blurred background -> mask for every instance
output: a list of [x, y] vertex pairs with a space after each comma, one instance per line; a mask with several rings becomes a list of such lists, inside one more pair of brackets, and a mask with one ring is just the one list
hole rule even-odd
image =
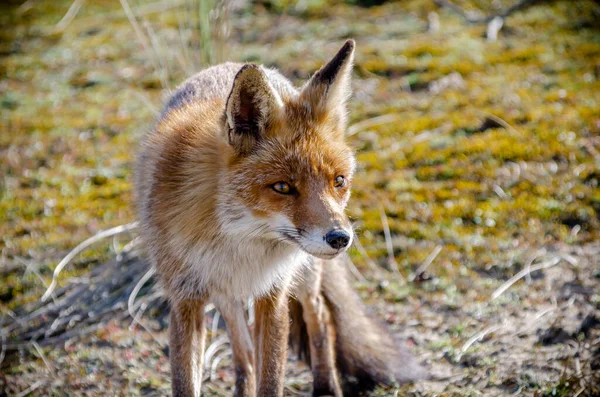
[[[229, 60], [274, 66], [299, 85], [333, 55], [347, 37], [358, 42], [347, 138], [356, 150], [359, 166], [349, 207], [359, 238], [348, 261], [358, 291], [375, 312], [441, 380], [376, 390], [373, 395], [526, 396], [600, 396], [600, 88], [600, 5], [597, 1], [491, 0], [303, 0], [218, 1], [214, 0], [11, 0], [0, 4], [0, 395], [166, 395], [170, 389], [166, 327], [166, 307], [138, 253], [132, 201], [132, 166], [140, 137], [149, 130], [169, 93], [184, 79], [205, 66]], [[227, 341], [219, 314], [210, 310], [205, 395], [231, 395], [234, 379]], [[310, 395], [311, 372], [291, 354], [285, 392], [290, 395]], [[50, 300], [40, 302], [59, 263], [66, 257]]]

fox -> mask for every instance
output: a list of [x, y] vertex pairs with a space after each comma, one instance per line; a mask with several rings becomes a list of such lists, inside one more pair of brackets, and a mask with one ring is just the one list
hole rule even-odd
[[[342, 259], [354, 236], [351, 222], [345, 213], [356, 163], [354, 153], [344, 139], [347, 122], [346, 103], [350, 95], [355, 42], [349, 39], [331, 60], [322, 67], [299, 89], [276, 70], [252, 63], [225, 63], [204, 69], [181, 84], [167, 101], [154, 126], [141, 141], [135, 172], [135, 197], [142, 240], [159, 282], [169, 302], [169, 355], [173, 396], [201, 396], [205, 329], [204, 307], [212, 302], [225, 320], [232, 347], [236, 396], [282, 396], [289, 342], [309, 361], [313, 374], [313, 395], [343, 396], [346, 384], [348, 393], [380, 383], [416, 380], [425, 377], [425, 371], [365, 309], [347, 279]], [[245, 301], [254, 300], [254, 323], [252, 333], [246, 317]]]

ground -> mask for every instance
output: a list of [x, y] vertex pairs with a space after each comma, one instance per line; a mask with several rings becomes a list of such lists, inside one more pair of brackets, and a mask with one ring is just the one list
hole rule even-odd
[[[0, 291], [1, 327], [10, 327], [39, 301], [59, 260], [81, 241], [105, 229], [133, 221], [131, 171], [139, 138], [149, 127], [167, 94], [199, 65], [224, 60], [259, 62], [277, 68], [299, 85], [337, 50], [346, 38], [356, 38], [357, 50], [348, 138], [356, 150], [359, 165], [349, 209], [361, 243], [350, 251], [359, 294], [439, 379], [375, 391], [375, 395], [519, 395], [534, 396], [599, 395], [600, 347], [600, 188], [600, 42], [598, 5], [591, 1], [546, 1], [509, 15], [496, 41], [486, 39], [487, 24], [468, 24], [456, 12], [427, 1], [408, 0], [367, 7], [341, 2], [308, 1], [289, 6], [285, 1], [243, 3], [210, 14], [196, 11], [204, 2], [124, 2], [138, 18], [138, 35], [119, 2], [106, 0], [87, 2], [29, 0], [25, 4], [0, 4], [0, 105], [2, 113], [0, 143]], [[165, 395], [169, 389], [165, 326], [156, 310], [147, 310], [137, 326], [128, 316], [117, 316], [86, 336], [55, 345], [30, 346], [0, 355], [0, 395]], [[90, 270], [113, 258], [130, 237], [107, 241], [82, 252], [60, 276], [59, 286], [78, 285]], [[233, 378], [226, 349], [218, 350], [205, 388], [207, 395], [230, 395]], [[290, 360], [286, 393], [293, 395], [310, 392], [310, 372], [299, 363]], [[482, 1], [456, 1], [463, 8], [489, 15], [499, 10]], [[215, 28], [186, 35], [205, 13]], [[72, 20], [62, 18], [76, 3], [84, 3]], [[19, 338], [18, 332], [4, 333], [9, 344]], [[508, 0], [491, 3], [503, 9], [513, 3]], [[215, 326], [215, 341], [223, 333]]]

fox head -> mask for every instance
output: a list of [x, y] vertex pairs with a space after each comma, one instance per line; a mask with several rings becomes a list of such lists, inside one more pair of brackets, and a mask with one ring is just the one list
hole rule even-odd
[[303, 251], [321, 258], [330, 259], [347, 249], [352, 241], [352, 227], [344, 211], [350, 195], [350, 187], [355, 166], [353, 152], [344, 141], [346, 122], [346, 101], [350, 93], [350, 81], [355, 43], [349, 39], [333, 59], [314, 74], [310, 80], [298, 91], [279, 75], [273, 76], [274, 72], [252, 64], [245, 65], [238, 73], [227, 101], [225, 113], [225, 127], [231, 149], [222, 189], [221, 218], [225, 220], [225, 227], [230, 231], [268, 240], [274, 244], [287, 243], [300, 247]]

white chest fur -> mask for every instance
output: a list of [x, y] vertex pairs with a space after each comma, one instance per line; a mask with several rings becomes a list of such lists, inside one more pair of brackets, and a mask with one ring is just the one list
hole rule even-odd
[[197, 244], [191, 247], [187, 244], [179, 244], [178, 251], [184, 264], [182, 273], [176, 276], [175, 284], [183, 296], [193, 297], [203, 293], [226, 295], [237, 300], [243, 300], [267, 294], [275, 286], [285, 284], [294, 278], [308, 262], [308, 255], [298, 247], [289, 243], [283, 242], [276, 243], [265, 239], [255, 238], [240, 241], [229, 236], [209, 244]]

